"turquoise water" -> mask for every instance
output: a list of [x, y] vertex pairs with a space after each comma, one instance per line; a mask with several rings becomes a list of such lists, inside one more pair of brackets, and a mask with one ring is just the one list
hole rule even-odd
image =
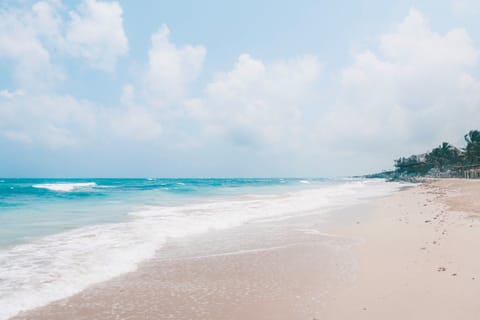
[[[188, 203], [203, 198], [229, 196], [250, 193], [269, 193], [308, 187], [304, 179], [0, 179], [0, 225], [2, 229], [0, 236], [0, 248], [24, 242], [31, 241], [36, 238], [88, 225], [122, 221], [128, 218], [128, 213], [142, 205], [150, 205], [169, 206]], [[310, 179], [309, 184], [328, 183], [326, 179]]]
[[385, 195], [399, 189], [399, 185], [378, 180], [341, 179], [337, 180], [315, 179], [0, 179], [0, 319], [7, 319], [22, 310], [27, 310], [74, 294], [91, 285], [134, 270], [143, 261], [153, 257], [165, 244], [178, 238], [237, 227], [246, 224], [311, 214], [322, 215], [336, 208], [351, 205], [373, 197]]

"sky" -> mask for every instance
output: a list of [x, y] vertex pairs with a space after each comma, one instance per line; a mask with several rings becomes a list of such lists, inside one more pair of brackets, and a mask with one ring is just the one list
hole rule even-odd
[[480, 2], [472, 0], [406, 1], [312, 1], [200, 1], [0, 0], [0, 177], [329, 177], [364, 174], [391, 169], [395, 158], [426, 152], [445, 140], [462, 148], [464, 134], [472, 129], [480, 129], [480, 74], [479, 63], [480, 37]]

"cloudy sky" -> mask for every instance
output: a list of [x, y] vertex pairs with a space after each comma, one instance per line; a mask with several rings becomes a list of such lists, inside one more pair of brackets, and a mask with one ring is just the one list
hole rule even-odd
[[480, 74], [479, 63], [480, 37], [480, 2], [472, 0], [406, 1], [316, 1], [310, 0], [284, 1], [121, 1], [1, 0], [0, 8], [0, 177], [155, 177], [338, 176], [372, 172], [391, 168], [395, 157], [423, 152], [446, 140], [462, 146], [463, 133], [480, 126]]

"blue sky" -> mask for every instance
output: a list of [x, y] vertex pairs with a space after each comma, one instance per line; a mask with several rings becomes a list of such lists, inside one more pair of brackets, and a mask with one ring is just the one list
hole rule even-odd
[[390, 168], [395, 157], [426, 151], [445, 140], [461, 145], [463, 134], [480, 123], [480, 86], [478, 60], [480, 41], [480, 4], [472, 0], [420, 1], [245, 1], [234, 3], [222, 1], [107, 1], [89, 0], [73, 1], [49, 0], [41, 1], [9, 0], [0, 3], [0, 176], [63, 177], [124, 176], [200, 177], [243, 176], [334, 176], [366, 173]]

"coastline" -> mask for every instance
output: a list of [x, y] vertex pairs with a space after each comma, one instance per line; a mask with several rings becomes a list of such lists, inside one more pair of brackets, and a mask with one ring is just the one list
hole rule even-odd
[[245, 319], [406, 319], [427, 318], [444, 319], [473, 319], [480, 311], [475, 299], [480, 293], [480, 261], [475, 251], [480, 239], [480, 204], [474, 196], [480, 192], [480, 181], [454, 180], [439, 180], [425, 183], [370, 202], [331, 212], [332, 223], [326, 223], [323, 217], [314, 215], [249, 225], [175, 242], [165, 248], [157, 258], [144, 264], [136, 271], [89, 288], [76, 295], [18, 315], [15, 319]]

